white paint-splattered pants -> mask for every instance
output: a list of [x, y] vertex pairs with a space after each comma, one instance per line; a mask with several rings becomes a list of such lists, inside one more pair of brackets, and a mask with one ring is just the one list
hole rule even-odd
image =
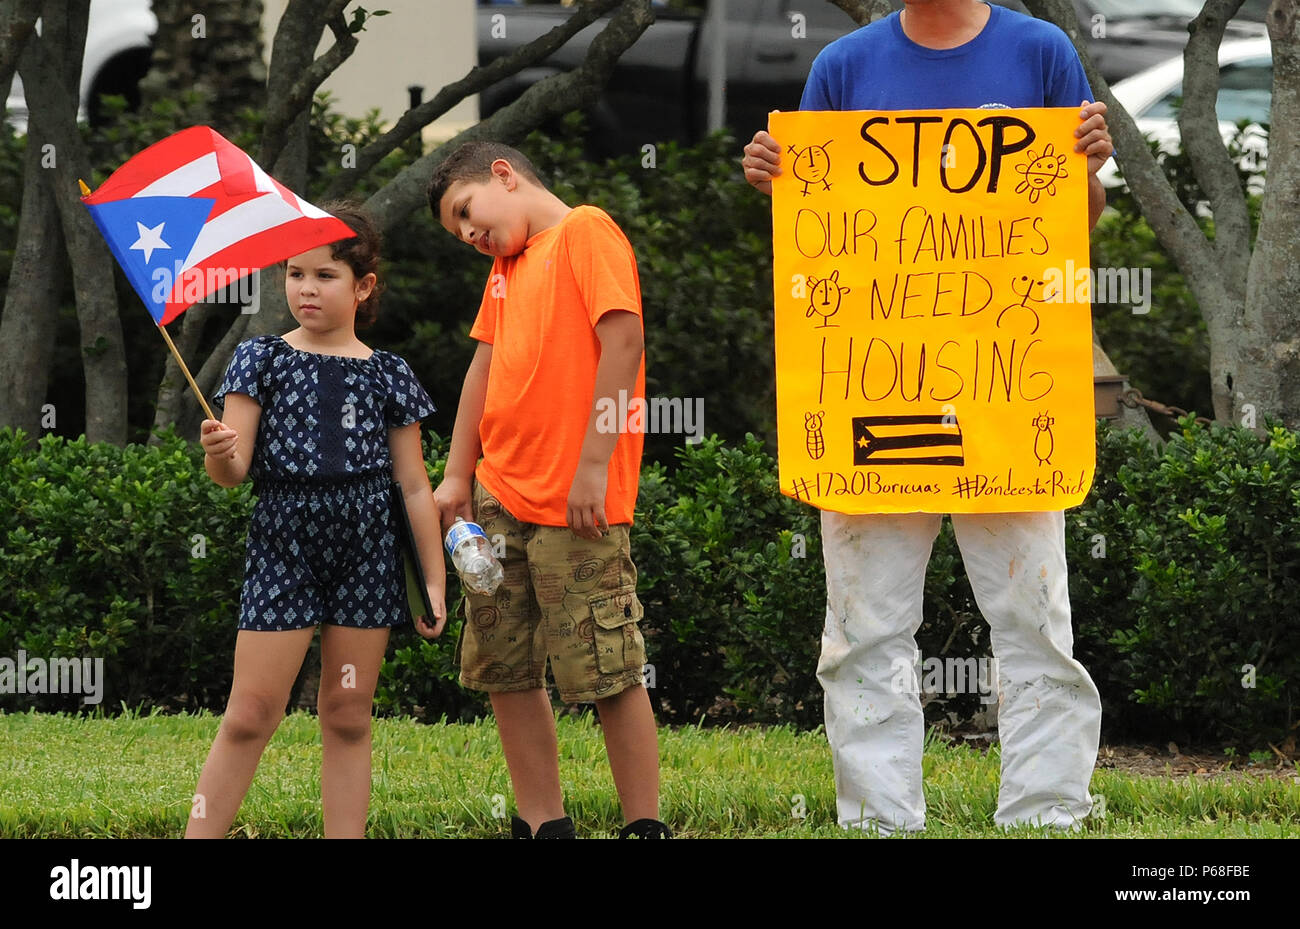
[[[898, 667], [913, 665], [922, 609], [925, 570], [943, 517], [933, 514], [853, 516], [823, 510], [822, 528], [828, 599], [818, 676], [824, 689], [826, 726], [833, 757], [839, 823], [888, 832], [922, 830], [926, 824], [922, 779], [923, 715], [918, 694], [910, 687], [899, 688]], [[978, 607], [990, 625], [992, 649], [998, 665], [1001, 784], [995, 822], [1071, 827], [1092, 809], [1088, 788], [1098, 749], [1101, 717], [1099, 692], [1083, 666], [1073, 657], [1062, 512], [994, 514], [952, 514], [951, 519]]]

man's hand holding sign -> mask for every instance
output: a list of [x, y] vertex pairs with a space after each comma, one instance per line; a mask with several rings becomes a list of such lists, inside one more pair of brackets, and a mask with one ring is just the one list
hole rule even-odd
[[775, 319], [781, 488], [789, 496], [838, 512], [997, 512], [1063, 509], [1081, 503], [1092, 481], [1094, 458], [1090, 305], [1076, 300], [1076, 281], [1065, 279], [1065, 268], [1088, 268], [1089, 162], [1110, 151], [1100, 103], [1083, 112], [1068, 108], [773, 113], [770, 128], [746, 148], [746, 176], [757, 187], [769, 183], [773, 192]]

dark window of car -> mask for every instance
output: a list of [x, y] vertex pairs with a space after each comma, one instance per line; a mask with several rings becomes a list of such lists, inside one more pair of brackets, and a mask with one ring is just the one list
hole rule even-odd
[[1222, 68], [1220, 74], [1220, 87], [1216, 108], [1218, 119], [1235, 123], [1244, 120], [1255, 123], [1268, 123], [1270, 116], [1271, 92], [1273, 81], [1273, 69], [1271, 58], [1262, 58], [1235, 63]]
[[[1271, 58], [1262, 57], [1237, 62], [1223, 66], [1220, 71], [1220, 85], [1216, 108], [1219, 120], [1234, 123], [1244, 119], [1256, 123], [1265, 123], [1269, 120], [1273, 71]], [[1141, 114], [1142, 118], [1176, 119], [1177, 107], [1183, 92], [1181, 83]]]
[[1258, 22], [1265, 22], [1265, 15], [1270, 4], [1271, 0], [1245, 0], [1237, 15], [1237, 18]]

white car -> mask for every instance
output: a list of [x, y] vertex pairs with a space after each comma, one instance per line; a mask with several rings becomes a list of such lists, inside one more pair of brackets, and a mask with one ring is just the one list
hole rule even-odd
[[[157, 20], [151, 9], [150, 0], [91, 0], [81, 75], [79, 119], [94, 119], [98, 96], [102, 94], [122, 94], [130, 98], [137, 93], [137, 85], [148, 69], [151, 52], [151, 37], [157, 29]], [[20, 77], [16, 73], [6, 103], [6, 119], [17, 131], [26, 132], [28, 110]]]
[[[1238, 122], [1245, 120], [1249, 125], [1242, 139], [1243, 151], [1239, 162], [1244, 169], [1262, 171], [1267, 163], [1267, 135], [1260, 126], [1269, 122], [1273, 79], [1273, 64], [1269, 39], [1265, 38], [1224, 42], [1219, 49], [1220, 83], [1216, 109], [1222, 136], [1227, 143], [1236, 135]], [[1181, 142], [1176, 105], [1183, 93], [1183, 59], [1180, 55], [1115, 84], [1111, 89], [1116, 100], [1124, 106], [1144, 134], [1158, 142], [1163, 151], [1178, 152]], [[1110, 159], [1097, 174], [1104, 186], [1114, 188], [1124, 184], [1115, 159]], [[1263, 187], [1262, 176], [1252, 177], [1251, 192], [1258, 193]]]

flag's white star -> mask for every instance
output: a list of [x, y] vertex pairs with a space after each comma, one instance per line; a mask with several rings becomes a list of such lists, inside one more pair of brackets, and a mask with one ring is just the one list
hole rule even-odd
[[172, 247], [164, 242], [160, 234], [166, 222], [160, 223], [155, 227], [148, 228], [138, 221], [136, 221], [139, 237], [135, 243], [129, 247], [133, 250], [143, 250], [146, 263], [150, 261], [153, 249], [168, 249]]

